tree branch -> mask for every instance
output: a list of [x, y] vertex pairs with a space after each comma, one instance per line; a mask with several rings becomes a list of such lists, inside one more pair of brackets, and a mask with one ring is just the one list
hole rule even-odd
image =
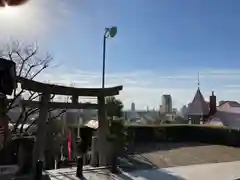
[[[23, 46], [17, 41], [15, 41], [8, 46], [0, 51], [0, 56], [4, 57], [16, 63], [16, 69], [18, 78], [19, 77], [24, 77], [29, 79], [32, 80], [35, 78], [41, 73], [48, 67], [49, 67], [50, 61], [52, 60], [52, 56], [51, 55], [47, 53], [44, 58], [39, 58], [38, 55], [39, 49], [37, 46], [33, 45], [23, 45]], [[39, 112], [39, 108], [31, 108], [27, 109], [23, 107], [17, 120], [14, 125], [13, 131], [16, 131], [20, 123], [21, 125], [20, 131], [23, 131], [24, 125], [27, 121], [29, 117], [30, 116], [34, 114]], [[13, 92], [13, 96], [12, 100], [8, 103], [7, 112], [11, 111], [9, 110], [22, 106], [20, 105], [15, 105], [16, 99], [17, 99], [26, 92], [28, 92], [31, 94], [27, 97], [29, 101], [30, 100], [34, 100], [38, 98], [39, 97], [39, 93], [23, 90], [25, 89], [18, 90], [20, 89], [15, 89]], [[54, 99], [54, 94], [50, 99]], [[49, 112], [50, 112], [54, 109], [50, 109]], [[29, 129], [32, 125], [28, 128]], [[31, 123], [34, 124], [34, 122]]]
[[[49, 121], [56, 119], [66, 112], [66, 110], [62, 110], [59, 114], [53, 117], [49, 118]], [[36, 118], [25, 130], [26, 133], [36, 122], [38, 118]], [[51, 113], [50, 112], [54, 110], [55, 109], [51, 109], [47, 112]]]
[[50, 121], [56, 119], [66, 112], [66, 110], [62, 110], [58, 115], [54, 116], [49, 119]]
[[[34, 92], [32, 93], [31, 93], [30, 97], [27, 99], [31, 100], [34, 100], [40, 96], [39, 93], [35, 92]], [[34, 97], [34, 95], [35, 95], [35, 96]]]
[[33, 121], [32, 122], [25, 130], [25, 132], [29, 132], [27, 131], [36, 123], [37, 119], [36, 119]]
[[26, 60], [22, 57], [18, 51], [16, 51], [16, 53], [20, 58], [22, 62], [21, 61], [20, 69], [18, 75], [19, 76], [23, 75], [22, 74], [22, 71], [24, 67], [27, 60]]
[[33, 114], [38, 112], [40, 110], [37, 108], [33, 109], [30, 109], [27, 111], [25, 113], [24, 119], [21, 125], [20, 129], [20, 133], [24, 132], [23, 131], [24, 123], [25, 125], [27, 121], [29, 117], [29, 116], [33, 115]]
[[12, 131], [15, 132], [16, 132], [21, 121], [24, 115], [25, 111], [25, 107], [23, 105], [22, 110], [16, 122]]
[[41, 66], [43, 67], [39, 69], [30, 79], [32, 80], [33, 79], [45, 69], [49, 66], [47, 65], [43, 65], [45, 66]]
[[8, 105], [7, 112], [9, 112], [9, 110], [13, 109], [12, 105], [13, 105], [16, 100], [16, 99], [20, 97], [24, 91], [23, 88], [20, 92], [15, 95], [11, 101], [12, 102]]

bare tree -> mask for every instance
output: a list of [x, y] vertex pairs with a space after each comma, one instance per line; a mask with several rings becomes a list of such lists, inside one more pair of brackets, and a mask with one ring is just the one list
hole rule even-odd
[[[47, 53], [44, 55], [40, 55], [39, 51], [39, 47], [35, 44], [27, 45], [21, 44], [16, 41], [7, 46], [0, 51], [0, 57], [8, 59], [16, 63], [16, 68], [17, 78], [26, 78], [31, 80], [35, 79], [38, 75], [48, 68], [53, 58], [52, 58], [51, 54]], [[14, 91], [11, 98], [7, 108], [8, 112], [12, 110], [21, 106], [21, 112], [19, 116], [15, 122], [11, 122], [14, 126], [12, 132], [16, 132], [20, 124], [20, 132], [23, 132], [24, 128], [23, 128], [27, 121], [31, 115], [38, 114], [39, 110], [38, 108], [28, 108], [21, 104], [20, 105], [15, 103], [17, 99], [23, 95], [29, 100], [37, 100], [40, 94], [36, 92], [27, 91], [18, 87]], [[51, 118], [57, 118], [66, 111], [63, 109], [58, 116]], [[33, 121], [26, 130], [27, 132], [31, 126], [35, 124], [35, 121]], [[52, 95], [51, 99], [54, 99], [55, 95]], [[53, 111], [53, 109], [50, 109], [49, 112]]]

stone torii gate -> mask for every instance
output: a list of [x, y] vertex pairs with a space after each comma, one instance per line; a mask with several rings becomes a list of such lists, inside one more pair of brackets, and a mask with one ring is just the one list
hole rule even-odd
[[[39, 116], [37, 122], [37, 129], [36, 142], [34, 146], [33, 155], [33, 165], [35, 165], [38, 160], [43, 160], [44, 141], [45, 133], [45, 129], [48, 111], [49, 108], [60, 109], [98, 109], [98, 119], [99, 123], [98, 134], [98, 142], [99, 162], [99, 166], [103, 166], [107, 165], [108, 154], [106, 149], [107, 145], [108, 125], [106, 116], [105, 97], [110, 96], [118, 95], [123, 88], [123, 86], [119, 86], [108, 88], [78, 88], [62, 86], [42, 83], [30, 80], [23, 78], [19, 78], [17, 82], [21, 83], [21, 88], [23, 89], [40, 93], [40, 100], [38, 101], [23, 100], [22, 103], [29, 107], [36, 108], [40, 108]], [[50, 94], [72, 96], [72, 103], [54, 102], [50, 102]], [[98, 104], [78, 103], [79, 96], [84, 96], [97, 97]]]

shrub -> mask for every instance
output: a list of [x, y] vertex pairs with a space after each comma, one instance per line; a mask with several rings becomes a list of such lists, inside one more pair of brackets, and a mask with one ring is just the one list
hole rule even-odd
[[118, 153], [122, 153], [127, 146], [127, 142], [129, 141], [128, 138], [127, 131], [124, 120], [120, 119], [119, 120], [115, 120], [111, 122], [110, 129], [110, 133], [109, 140], [112, 141], [110, 140], [114, 141], [114, 143], [116, 147], [116, 149], [120, 152]]
[[199, 142], [213, 144], [221, 144], [233, 146], [240, 146], [240, 134], [239, 130], [230, 129], [221, 127], [208, 126], [204, 125], [176, 125], [170, 124], [172, 125], [148, 126], [127, 126], [127, 130], [130, 135], [134, 138], [134, 143], [138, 143], [153, 142], [159, 141], [182, 142]]

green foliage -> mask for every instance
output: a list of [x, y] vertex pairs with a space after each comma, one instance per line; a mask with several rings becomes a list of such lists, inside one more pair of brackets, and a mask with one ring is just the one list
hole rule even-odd
[[187, 124], [188, 123], [188, 119], [183, 118], [185, 117], [177, 116], [175, 119], [176, 123], [181, 124]]
[[63, 143], [64, 136], [63, 131], [64, 128], [66, 128], [64, 122], [58, 119], [54, 119], [54, 120], [49, 121], [47, 125], [46, 138], [46, 149], [50, 150], [53, 154], [58, 153], [60, 152], [60, 148]]
[[65, 127], [65, 123], [61, 120], [57, 119], [53, 119], [53, 120], [48, 121], [48, 131], [54, 134], [62, 134], [63, 130]]
[[165, 124], [157, 126], [155, 125], [142, 126], [144, 125], [134, 126], [127, 126], [127, 132], [134, 132], [134, 142], [138, 143], [153, 142], [161, 141], [182, 142], [199, 142], [213, 144], [220, 144], [232, 146], [240, 146], [240, 130], [225, 128], [227, 127], [222, 127], [202, 125], [192, 125], [184, 124], [180, 125], [174, 124]]
[[162, 123], [165, 124], [171, 124], [171, 121], [170, 120], [166, 120]]
[[125, 125], [124, 120], [120, 119], [118, 120], [116, 120], [112, 121], [111, 125], [110, 126], [110, 139], [108, 140], [113, 140], [115, 145], [120, 152], [126, 147], [128, 141], [127, 138], [128, 138], [127, 133], [127, 129]]
[[[127, 139], [127, 133], [125, 125], [125, 121], [122, 119], [123, 115], [123, 104], [121, 100], [114, 98], [116, 97], [111, 96], [106, 98], [107, 112], [107, 116], [109, 119], [109, 124], [110, 134], [109, 139], [110, 141], [114, 141], [114, 143], [120, 153], [123, 150], [126, 145]], [[114, 116], [115, 118], [117, 117], [118, 119], [114, 119], [113, 121]]]
[[154, 132], [156, 139], [157, 140], [161, 141], [165, 141], [167, 139], [166, 134], [166, 129], [162, 128], [154, 128]]
[[114, 98], [116, 97], [111, 96], [106, 98], [107, 112], [107, 116], [112, 119], [115, 115], [115, 117], [119, 117], [119, 118], [123, 116], [123, 104], [121, 100]]

